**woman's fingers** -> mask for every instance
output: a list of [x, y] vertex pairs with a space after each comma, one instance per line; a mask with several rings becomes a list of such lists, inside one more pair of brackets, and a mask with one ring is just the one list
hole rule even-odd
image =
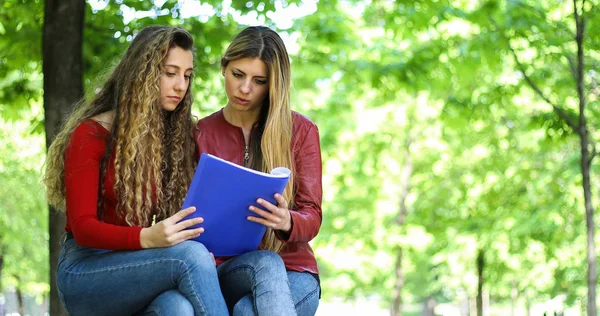
[[281, 194], [275, 194], [274, 196], [278, 204], [278, 207], [284, 209], [288, 209], [288, 203]]
[[256, 202], [264, 208], [272, 213], [277, 213], [278, 211], [278, 207], [267, 201], [259, 198]]
[[281, 215], [276, 215], [271, 212], [266, 211], [252, 205], [249, 209], [261, 217], [248, 216], [247, 219], [249, 220], [277, 230], [283, 229], [285, 226], [285, 217]]
[[249, 220], [261, 224], [276, 230], [282, 230], [286, 231], [290, 229], [290, 225], [291, 217], [289, 213], [287, 201], [279, 194], [274, 194], [275, 199], [278, 204], [277, 206], [263, 199], [257, 199], [257, 203], [262, 207], [250, 206], [249, 210], [261, 217], [249, 216], [246, 218]]
[[192, 206], [185, 209], [179, 211], [170, 217], [164, 220], [164, 221], [169, 223], [170, 224], [174, 224], [180, 221], [187, 216], [195, 212], [196, 208]]
[[175, 232], [178, 232], [186, 229], [192, 226], [200, 224], [204, 221], [202, 217], [196, 217], [198, 218], [194, 218], [182, 221], [174, 225], [173, 226]]

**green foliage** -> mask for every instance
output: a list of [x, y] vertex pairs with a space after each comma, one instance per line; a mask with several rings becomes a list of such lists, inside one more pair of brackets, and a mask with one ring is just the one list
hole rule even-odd
[[[0, 254], [3, 258], [4, 263], [0, 278], [0, 292], [8, 286], [17, 286], [27, 293], [41, 295], [48, 291], [49, 287], [48, 254], [48, 224], [47, 207], [39, 173], [45, 156], [43, 135], [32, 133], [31, 126], [27, 121], [11, 122], [0, 120], [0, 157], [0, 212]], [[40, 116], [40, 105], [36, 105], [36, 111], [31, 111], [26, 115], [33, 116]]]
[[[578, 101], [571, 69], [576, 56], [572, 2], [519, 0], [461, 1], [374, 1], [366, 3], [358, 1], [319, 1], [316, 13], [294, 20], [291, 27], [278, 32], [298, 46], [290, 49], [293, 73], [292, 106], [319, 125], [324, 165], [324, 217], [320, 234], [313, 243], [320, 265], [325, 300], [337, 295], [348, 299], [367, 297], [378, 299], [388, 305], [393, 296], [395, 263], [402, 248], [405, 302], [417, 303], [429, 296], [440, 302], [457, 302], [476, 295], [477, 275], [475, 261], [480, 248], [485, 254], [484, 285], [495, 302], [508, 302], [515, 287], [522, 303], [539, 301], [565, 293], [569, 305], [585, 294], [585, 237], [577, 140], [572, 130], [524, 80], [523, 71], [545, 96], [574, 120], [578, 112]], [[43, 128], [42, 116], [34, 111], [42, 96], [41, 44], [41, 34], [43, 1], [6, 0], [0, 6], [0, 117], [4, 125], [0, 150], [0, 245], [16, 243], [17, 247], [3, 248], [8, 259], [2, 280], [47, 283], [46, 249], [25, 250], [24, 245], [45, 245], [47, 239], [44, 202], [37, 178], [43, 143], [40, 139]], [[201, 117], [226, 104], [219, 69], [220, 55], [240, 28], [236, 16], [252, 16], [277, 29], [269, 15], [281, 6], [301, 5], [301, 1], [267, 2], [231, 1], [231, 8], [221, 1], [206, 1], [200, 16], [190, 18], [177, 0], [167, 0], [159, 7], [154, 1], [105, 1], [102, 9], [87, 7], [83, 45], [86, 92], [91, 96], [139, 30], [150, 24], [180, 25], [190, 31], [196, 41], [195, 113]], [[598, 140], [600, 44], [600, 4], [589, 0], [584, 10], [587, 23], [585, 42], [587, 114], [592, 138]], [[405, 222], [397, 222], [405, 171], [411, 170]], [[33, 156], [14, 156], [24, 139], [37, 139], [26, 148], [35, 148]], [[593, 188], [599, 185], [596, 163], [592, 165]], [[27, 238], [17, 237], [27, 226], [34, 231]], [[28, 130], [8, 133], [15, 125]]]

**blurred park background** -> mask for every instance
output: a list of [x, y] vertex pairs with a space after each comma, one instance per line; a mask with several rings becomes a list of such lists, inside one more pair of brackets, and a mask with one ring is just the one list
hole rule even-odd
[[528, 315], [596, 315], [597, 258], [594, 212], [600, 197], [599, 164], [595, 158], [600, 120], [600, 6], [598, 0], [363, 0], [267, 0], [263, 1], [217, 0], [0, 0], [0, 294], [0, 315], [62, 315], [51, 276], [58, 253], [58, 238], [64, 226], [62, 216], [48, 209], [40, 179], [46, 148], [57, 130], [58, 122], [79, 98], [93, 93], [141, 27], [153, 24], [181, 25], [193, 34], [196, 43], [195, 114], [200, 118], [226, 104], [218, 61], [227, 44], [244, 26], [262, 24], [272, 27], [283, 36], [291, 56], [293, 76], [292, 108], [310, 117], [320, 128], [324, 173], [323, 221], [320, 233], [312, 243], [320, 264], [323, 295], [318, 315]]

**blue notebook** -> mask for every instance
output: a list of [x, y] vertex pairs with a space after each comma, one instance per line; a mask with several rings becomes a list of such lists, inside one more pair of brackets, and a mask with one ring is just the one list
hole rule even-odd
[[266, 229], [264, 225], [248, 221], [246, 216], [259, 216], [247, 209], [251, 205], [260, 206], [255, 202], [259, 197], [277, 205], [273, 194], [282, 193], [289, 179], [290, 170], [286, 168], [276, 168], [269, 174], [250, 169], [209, 154], [202, 153], [192, 181], [183, 204], [182, 209], [192, 206], [196, 206], [196, 211], [183, 220], [202, 216], [204, 222], [191, 228], [204, 227], [204, 231], [199, 237], [192, 239], [204, 244], [206, 248], [216, 256], [233, 256], [258, 249]]

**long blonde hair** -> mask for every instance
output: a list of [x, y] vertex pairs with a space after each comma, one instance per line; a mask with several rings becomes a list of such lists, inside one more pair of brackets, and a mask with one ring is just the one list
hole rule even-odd
[[[292, 175], [283, 193], [290, 209], [294, 208], [294, 168], [291, 144], [293, 125], [290, 104], [290, 81], [291, 73], [289, 57], [283, 41], [275, 31], [263, 26], [253, 26], [245, 29], [237, 35], [227, 49], [221, 61], [221, 66], [224, 70], [230, 61], [250, 57], [258, 57], [267, 65], [268, 71], [269, 88], [268, 97], [264, 100], [258, 120], [251, 136], [251, 168], [265, 172], [269, 172], [275, 167], [286, 167], [292, 170]], [[278, 252], [283, 248], [284, 244], [276, 238], [273, 230], [268, 228], [261, 243], [261, 249], [266, 249]]]
[[84, 101], [79, 102], [48, 150], [44, 179], [49, 203], [61, 210], [65, 210], [65, 152], [74, 129], [82, 122], [107, 111], [115, 111], [115, 117], [106, 142], [106, 151], [101, 163], [98, 204], [98, 218], [103, 218], [104, 179], [109, 159], [114, 158], [115, 180], [114, 187], [118, 202], [117, 211], [129, 225], [150, 226], [152, 214], [157, 216], [157, 220], [166, 218], [178, 211], [185, 197], [196, 163], [194, 154], [195, 142], [193, 138], [194, 120], [191, 114], [192, 97], [189, 88], [180, 104], [171, 112], [163, 111], [160, 102], [160, 78], [164, 68], [163, 64], [171, 48], [176, 46], [186, 50], [193, 50], [193, 40], [190, 34], [182, 28], [163, 26], [150, 26], [142, 30], [135, 38], [99, 93], [88, 102]]

